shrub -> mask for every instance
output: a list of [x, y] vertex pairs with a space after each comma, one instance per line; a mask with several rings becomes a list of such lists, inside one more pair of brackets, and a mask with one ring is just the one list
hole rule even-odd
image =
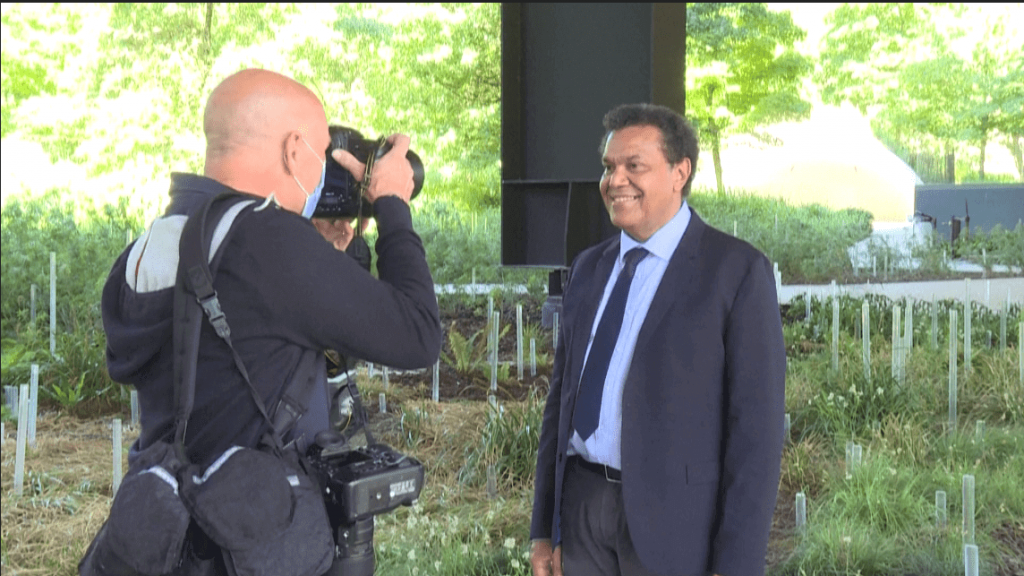
[[544, 400], [532, 394], [522, 405], [512, 405], [507, 409], [500, 405], [491, 407], [478, 445], [472, 448], [459, 475], [460, 481], [472, 485], [479, 485], [486, 481], [486, 467], [493, 465], [500, 485], [506, 486], [521, 487], [532, 484], [539, 444], [539, 435], [543, 414]]
[[8, 336], [18, 321], [18, 312], [29, 308], [31, 284], [37, 285], [37, 310], [42, 317], [48, 308], [50, 251], [56, 253], [58, 328], [64, 330], [80, 312], [91, 313], [97, 319], [100, 291], [113, 262], [126, 243], [126, 235], [142, 228], [141, 215], [129, 213], [127, 197], [115, 205], [107, 204], [97, 205], [90, 201], [56, 189], [37, 197], [9, 199], [3, 207], [0, 230], [3, 258], [0, 262], [4, 286], [0, 300], [0, 315], [3, 333]]

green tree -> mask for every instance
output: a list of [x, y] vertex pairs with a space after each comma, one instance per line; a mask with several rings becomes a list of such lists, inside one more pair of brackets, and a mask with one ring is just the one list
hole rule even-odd
[[296, 77], [320, 90], [330, 119], [358, 129], [369, 137], [400, 131], [411, 135], [414, 148], [427, 166], [426, 194], [446, 196], [468, 208], [493, 207], [499, 205], [500, 137], [500, 5], [432, 5], [396, 21], [380, 6], [340, 4], [331, 36], [309, 38], [294, 50], [293, 58], [306, 66]]
[[0, 110], [0, 121], [3, 137], [9, 136], [17, 130], [19, 124], [17, 110], [22, 104], [36, 98], [46, 99], [59, 93], [58, 79], [70, 73], [74, 74], [75, 62], [82, 54], [82, 47], [79, 39], [83, 26], [82, 13], [56, 5], [16, 4], [4, 3], [0, 18], [3, 40], [0, 68], [2, 80], [2, 106]]
[[806, 32], [794, 24], [789, 13], [769, 11], [765, 4], [695, 3], [687, 6], [687, 115], [699, 130], [703, 140], [711, 146], [718, 191], [724, 193], [720, 151], [722, 138], [730, 132], [755, 133], [755, 128], [774, 122], [809, 117], [810, 105], [800, 94], [802, 80], [811, 72], [811, 65], [807, 58], [797, 53], [794, 44], [805, 37]]
[[[123, 181], [128, 185], [156, 177], [165, 177], [168, 169], [201, 169], [201, 114], [214, 66], [227, 47], [234, 52], [273, 39], [275, 27], [283, 23], [289, 10], [275, 5], [245, 4], [115, 4], [95, 6], [54, 5], [44, 21], [26, 8], [4, 15], [5, 31], [9, 22], [11, 35], [28, 41], [22, 55], [4, 54], [4, 112], [6, 136], [8, 125], [43, 145], [53, 159], [70, 159], [87, 167], [90, 176], [130, 171]], [[10, 73], [19, 75], [8, 91], [8, 58], [15, 62]], [[16, 106], [8, 112], [8, 100]]]
[[1007, 75], [1006, 81], [998, 87], [994, 98], [999, 105], [998, 110], [994, 113], [992, 122], [996, 129], [1004, 136], [1004, 140], [1010, 150], [1013, 157], [1020, 181], [1024, 182], [1024, 60], [1018, 60], [1015, 65]]
[[980, 149], [978, 176], [985, 179], [985, 149], [997, 130], [1013, 149], [1024, 112], [1020, 95], [1019, 63], [1023, 48], [1017, 31], [1008, 27], [1019, 8], [938, 4], [870, 4], [840, 6], [826, 19], [831, 28], [825, 37], [817, 79], [824, 99], [828, 103], [850, 102], [873, 117], [875, 130], [912, 149], [940, 147], [946, 158], [946, 181], [956, 182], [955, 159], [957, 148], [968, 142]]
[[59, 70], [50, 69], [49, 62], [54, 56], [44, 40], [52, 32], [53, 25], [46, 23], [33, 13], [19, 13], [18, 7], [11, 7], [5, 3], [0, 19], [2, 23], [3, 49], [0, 53], [0, 94], [2, 94], [2, 107], [0, 107], [0, 131], [5, 137], [14, 127], [12, 112], [22, 101], [40, 94], [52, 94], [55, 89], [53, 74]]
[[[101, 37], [98, 57], [89, 82], [89, 94], [97, 106], [114, 106], [121, 102], [139, 113], [111, 126], [101, 144], [91, 147], [92, 164], [99, 170], [115, 169], [141, 153], [158, 159], [163, 169], [183, 166], [195, 171], [201, 169], [201, 150], [177, 145], [184, 137], [196, 142], [202, 135], [202, 114], [215, 63], [227, 47], [238, 50], [269, 41], [291, 10], [270, 4], [210, 4], [116, 4], [111, 7], [108, 31]], [[116, 136], [128, 132], [136, 136], [132, 145], [121, 145]], [[136, 108], [143, 101], [143, 109]]]
[[829, 29], [824, 39], [820, 57], [820, 66], [815, 77], [825, 102], [835, 104], [848, 101], [864, 112], [888, 98], [890, 86], [897, 82], [898, 75], [905, 65], [923, 57], [925, 45], [921, 40], [930, 38], [934, 32], [931, 23], [933, 8], [927, 5], [909, 4], [878, 3], [864, 5], [842, 4], [825, 18]]

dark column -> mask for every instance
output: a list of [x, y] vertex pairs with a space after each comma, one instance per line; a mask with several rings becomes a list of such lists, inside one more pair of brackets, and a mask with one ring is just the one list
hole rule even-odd
[[[624, 103], [653, 102], [685, 113], [685, 4], [543, 4], [507, 3], [502, 6], [502, 265], [551, 267], [550, 296], [560, 299], [564, 270], [580, 251], [618, 232], [611, 226], [597, 188], [601, 172], [599, 148], [603, 133], [601, 121], [607, 110]], [[545, 314], [544, 323], [550, 325], [550, 314]]]

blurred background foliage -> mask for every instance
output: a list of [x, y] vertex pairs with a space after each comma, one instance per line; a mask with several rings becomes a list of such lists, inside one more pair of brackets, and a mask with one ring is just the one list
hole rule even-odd
[[[263, 67], [287, 74], [311, 87], [324, 103], [329, 121], [357, 128], [368, 136], [406, 132], [427, 168], [424, 191], [411, 205], [437, 283], [517, 283], [542, 298], [549, 270], [500, 267], [500, 4], [20, 4], [2, 5], [2, 262], [3, 287], [0, 314], [5, 368], [4, 384], [39, 354], [48, 357], [49, 253], [56, 252], [58, 357], [70, 365], [66, 392], [71, 395], [85, 373], [85, 389], [108, 391], [98, 308], [100, 290], [115, 257], [163, 208], [171, 171], [200, 172], [203, 160], [202, 114], [208, 92], [223, 78], [243, 67]], [[821, 46], [807, 51], [804, 31], [788, 14], [763, 5], [690, 5], [692, 118], [704, 136], [756, 131], [775, 119], [804, 117], [808, 103], [826, 102], [848, 101], [869, 110], [907, 97], [884, 90], [903, 69], [881, 56], [916, 62], [927, 59], [929, 45], [949, 47], [944, 57], [964, 59], [964, 46], [973, 46], [999, 79], [988, 108], [993, 127], [986, 137], [1006, 139], [1019, 127], [1019, 66], [1009, 28], [997, 26], [979, 37], [968, 24], [980, 22], [973, 10], [944, 7], [839, 8], [825, 21]], [[695, 189], [689, 202], [711, 224], [752, 243], [777, 263], [786, 283], [864, 280], [852, 266], [846, 250], [872, 232], [869, 212], [787, 204], [737, 191]], [[960, 253], [987, 265], [1023, 265], [1024, 227], [963, 238]], [[927, 275], [948, 276], [949, 245], [937, 243], [919, 254]], [[868, 74], [877, 91], [853, 90], [856, 74]], [[759, 83], [764, 68], [785, 71], [770, 84]], [[908, 155], [932, 140], [917, 139], [900, 144]], [[958, 150], [983, 137], [981, 132], [963, 132]], [[919, 125], [896, 119], [876, 126], [884, 135], [886, 127]], [[37, 285], [36, 320], [31, 320], [30, 286]], [[944, 45], [934, 30], [960, 30]], [[887, 51], [890, 44], [911, 46], [906, 52]], [[882, 43], [887, 50], [862, 49]], [[81, 349], [60, 353], [64, 345]]]

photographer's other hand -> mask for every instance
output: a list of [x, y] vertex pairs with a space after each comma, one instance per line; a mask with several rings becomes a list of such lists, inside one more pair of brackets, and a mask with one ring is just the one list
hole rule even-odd
[[[402, 198], [407, 204], [410, 200], [414, 186], [412, 168], [406, 156], [409, 150], [410, 140], [408, 136], [400, 134], [394, 134], [386, 140], [393, 147], [382, 157], [375, 161], [367, 188], [364, 195], [372, 203], [381, 197], [392, 195]], [[332, 155], [336, 162], [355, 176], [360, 182], [365, 171], [365, 165], [359, 161], [347, 151], [341, 149], [333, 151]]]
[[345, 251], [354, 236], [354, 231], [351, 224], [351, 219], [340, 218], [335, 219], [312, 218], [313, 224], [323, 237], [335, 247], [338, 251]]
[[532, 565], [534, 576], [563, 576], [561, 557], [561, 545], [552, 550], [550, 540], [542, 539], [533, 541], [530, 560]]

